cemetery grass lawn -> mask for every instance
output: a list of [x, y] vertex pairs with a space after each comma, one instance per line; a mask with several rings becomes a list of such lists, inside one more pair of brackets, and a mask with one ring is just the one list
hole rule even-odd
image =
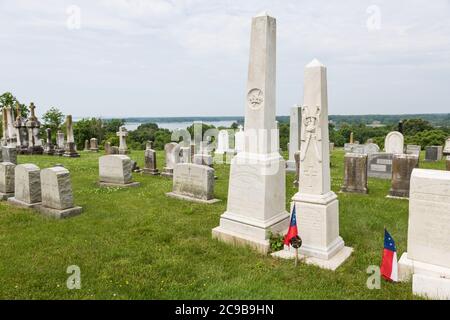
[[[19, 163], [34, 163], [43, 168], [62, 162], [71, 172], [75, 203], [85, 209], [81, 216], [61, 221], [48, 219], [29, 210], [13, 208], [4, 202], [0, 202], [0, 299], [413, 299], [411, 283], [395, 284], [382, 281], [380, 290], [369, 290], [366, 286], [368, 265], [380, 265], [383, 243], [383, 226], [387, 227], [397, 242], [399, 258], [406, 249], [408, 209], [408, 200], [385, 199], [390, 186], [389, 181], [374, 179], [369, 180], [370, 195], [339, 194], [340, 204], [340, 232], [347, 245], [355, 248], [351, 258], [335, 272], [301, 264], [296, 269], [292, 261], [278, 260], [257, 253], [247, 248], [236, 248], [212, 239], [210, 230], [219, 225], [219, 217], [226, 209], [229, 165], [217, 165], [216, 196], [222, 201], [213, 205], [194, 204], [166, 197], [165, 193], [171, 191], [171, 179], [134, 174], [134, 180], [141, 182], [141, 187], [128, 189], [97, 188], [99, 154], [83, 153], [79, 160], [45, 156], [19, 156]], [[337, 193], [343, 180], [343, 150], [336, 149], [332, 156], [332, 188]], [[66, 270], [72, 264], [81, 268], [81, 290], [67, 290], [66, 283], [68, 276]], [[296, 190], [292, 186], [294, 174], [288, 174], [286, 207]], [[130, 155], [143, 168], [143, 151], [135, 151]], [[445, 163], [421, 163], [421, 167], [444, 169]], [[164, 163], [163, 152], [158, 152], [159, 167]]]

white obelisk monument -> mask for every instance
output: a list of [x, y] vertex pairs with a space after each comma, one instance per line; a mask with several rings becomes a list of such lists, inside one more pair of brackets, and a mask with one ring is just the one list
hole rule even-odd
[[[300, 167], [299, 192], [293, 196], [292, 205], [296, 205], [298, 231], [303, 243], [298, 253], [306, 259], [306, 263], [314, 264], [324, 268], [334, 270], [350, 256], [352, 249], [345, 246], [343, 240], [339, 234], [339, 203], [336, 195], [331, 189], [328, 120], [327, 73], [325, 66], [315, 59], [305, 67], [304, 92], [304, 102], [302, 108]], [[274, 254], [274, 256], [289, 257], [295, 250], [286, 248], [285, 250]]]
[[276, 19], [264, 13], [253, 18], [252, 25], [250, 56], [245, 113], [244, 150], [236, 155], [231, 163], [227, 210], [221, 217], [219, 227], [212, 230], [213, 237], [229, 243], [241, 245], [249, 245], [263, 253], [267, 253], [270, 247], [269, 242], [269, 230], [275, 234], [284, 232], [289, 224], [289, 215], [285, 208], [285, 162], [279, 153], [278, 132], [276, 124]]

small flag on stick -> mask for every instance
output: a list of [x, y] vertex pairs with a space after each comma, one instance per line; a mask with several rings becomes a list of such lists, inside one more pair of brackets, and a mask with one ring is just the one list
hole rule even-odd
[[397, 256], [397, 252], [394, 239], [385, 228], [384, 242], [384, 246], [383, 255], [381, 266], [381, 273], [382, 277], [388, 281], [397, 282], [398, 280], [398, 271]]

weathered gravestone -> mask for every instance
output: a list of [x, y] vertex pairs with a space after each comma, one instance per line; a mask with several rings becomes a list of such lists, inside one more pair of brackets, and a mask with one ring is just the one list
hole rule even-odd
[[132, 160], [128, 156], [124, 155], [106, 155], [99, 158], [99, 185], [105, 187], [135, 187], [141, 184], [138, 182], [133, 182], [132, 177], [132, 171], [133, 167]]
[[413, 293], [422, 296], [432, 299], [450, 299], [450, 199], [449, 195], [450, 185], [450, 172], [436, 170], [414, 169], [411, 178], [409, 206], [408, 240], [407, 247], [407, 253], [403, 254], [399, 262], [399, 281], [406, 281], [412, 279]]
[[214, 199], [214, 169], [207, 166], [185, 163], [179, 163], [174, 167], [173, 184], [173, 191], [167, 194], [168, 196], [184, 200], [211, 204], [219, 201], [218, 199]]
[[296, 165], [296, 170], [294, 182], [294, 187], [298, 189], [299, 185], [300, 169], [300, 151], [297, 151], [294, 155], [294, 157]]
[[63, 132], [59, 130], [58, 131], [56, 135], [56, 146], [54, 155], [58, 156], [62, 156], [64, 154], [65, 150], [65, 136]]
[[384, 179], [392, 179], [392, 164], [393, 154], [387, 153], [376, 153], [368, 155], [368, 177]]
[[406, 154], [415, 155], [419, 157], [420, 155], [421, 150], [421, 146], [419, 145], [407, 145], [406, 150]]
[[89, 146], [90, 149], [88, 149], [92, 152], [98, 152], [99, 150], [98, 144], [98, 140], [95, 138], [91, 138]]
[[82, 213], [82, 208], [74, 205], [72, 190], [71, 180], [69, 171], [63, 167], [54, 167], [41, 170], [41, 187], [42, 203], [35, 207], [41, 214], [58, 219], [73, 217]]
[[301, 106], [295, 106], [291, 108], [290, 117], [290, 123], [289, 146], [289, 159], [286, 164], [287, 171], [292, 172], [296, 172], [295, 156], [295, 152], [300, 151], [301, 117]]
[[8, 199], [8, 202], [19, 207], [32, 208], [36, 206], [41, 203], [42, 199], [41, 192], [41, 180], [40, 178], [41, 172], [40, 168], [33, 164], [22, 164], [16, 166], [15, 171], [15, 193], [14, 197]]
[[410, 182], [411, 174], [414, 169], [418, 167], [419, 159], [416, 155], [398, 154], [394, 154], [393, 158], [392, 169], [392, 175], [391, 188], [388, 197], [401, 198], [408, 198], [410, 191]]
[[44, 131], [46, 131], [46, 142], [45, 147], [43, 153], [44, 154], [49, 155], [53, 155], [55, 151], [54, 150], [54, 146], [52, 142], [51, 134], [51, 130], [52, 129], [48, 128]]
[[10, 162], [1, 162], [0, 165], [0, 200], [6, 200], [9, 198], [14, 196], [15, 180], [15, 167], [16, 165]]
[[173, 172], [175, 165], [179, 163], [180, 159], [179, 154], [180, 156], [180, 145], [177, 143], [172, 142], [165, 145], [165, 166], [161, 175], [169, 178], [173, 177]]
[[425, 150], [425, 161], [429, 162], [433, 162], [442, 160], [443, 154], [443, 147], [441, 146], [427, 146]]
[[5, 147], [1, 147], [2, 155], [2, 161], [5, 162], [10, 162], [14, 164], [17, 164], [17, 151], [16, 147], [4, 146]]
[[124, 155], [128, 154], [129, 153], [127, 145], [126, 138], [128, 136], [128, 132], [125, 127], [124, 128], [123, 126], [119, 128], [119, 132], [116, 133], [116, 134], [119, 138], [119, 154]]
[[152, 142], [149, 142], [145, 151], [144, 158], [144, 163], [145, 163], [143, 171], [144, 174], [153, 175], [159, 175], [159, 172], [157, 168], [157, 164], [156, 151], [152, 149]]
[[[212, 230], [212, 236], [222, 241], [235, 245], [251, 246], [262, 253], [266, 253], [270, 250], [269, 231], [275, 234], [285, 233], [289, 224], [289, 214], [285, 208], [285, 162], [279, 153], [278, 134], [274, 137], [271, 133], [277, 133], [276, 110], [276, 19], [265, 14], [253, 18], [252, 27], [245, 113], [245, 135], [244, 152], [239, 152], [231, 162], [228, 199], [226, 212], [221, 215], [219, 226]], [[261, 133], [258, 142], [254, 145], [247, 143], [247, 138], [253, 133]]]
[[355, 193], [368, 194], [367, 164], [368, 156], [365, 154], [360, 154], [346, 153], [344, 160], [344, 183], [341, 189], [342, 192]]
[[67, 135], [67, 142], [65, 148], [65, 153], [62, 155], [65, 157], [71, 157], [75, 158], [80, 156], [77, 151], [74, 137], [73, 126], [72, 116], [71, 115], [67, 115], [66, 119]]

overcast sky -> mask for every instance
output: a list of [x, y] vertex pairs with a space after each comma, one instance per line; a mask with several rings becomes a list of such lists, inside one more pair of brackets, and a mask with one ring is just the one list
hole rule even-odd
[[53, 105], [75, 116], [180, 116], [243, 115], [249, 51], [251, 17], [265, 10], [277, 19], [277, 115], [288, 115], [290, 107], [303, 101], [303, 67], [315, 57], [328, 67], [329, 110], [330, 114], [385, 114], [450, 112], [450, 0], [413, 0], [379, 1], [351, 0], [342, 1], [256, 0], [45, 0], [0, 0], [0, 92], [10, 91], [23, 103], [34, 101], [40, 114]]

